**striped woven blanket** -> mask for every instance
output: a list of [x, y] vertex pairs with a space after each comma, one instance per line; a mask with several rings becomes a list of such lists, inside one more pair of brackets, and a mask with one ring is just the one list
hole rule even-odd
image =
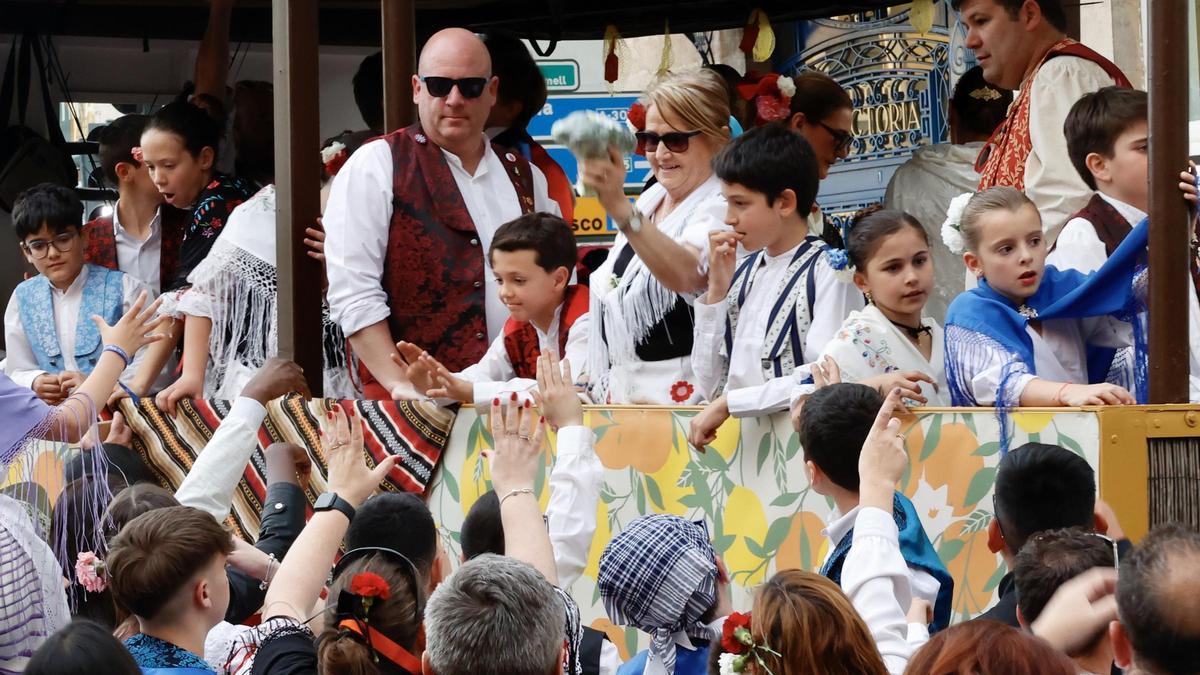
[[[229, 524], [235, 534], [249, 541], [257, 539], [260, 513], [266, 489], [264, 449], [275, 442], [292, 442], [307, 449], [313, 466], [311, 480], [306, 490], [310, 503], [326, 488], [326, 465], [320, 441], [320, 430], [326, 423], [325, 415], [336, 402], [365, 422], [364, 443], [372, 465], [391, 453], [401, 458], [384, 483], [385, 490], [423, 493], [431, 481], [441, 455], [447, 444], [455, 414], [428, 402], [399, 403], [390, 401], [315, 399], [307, 400], [297, 393], [268, 403], [268, 415], [258, 433], [258, 446], [246, 468], [235, 494]], [[150, 399], [144, 399], [138, 407], [127, 399], [121, 401], [120, 409], [134, 434], [132, 444], [166, 489], [177, 489], [201, 451], [231, 408], [232, 402], [202, 400], [184, 401], [179, 404], [177, 417], [173, 418], [155, 407]]]

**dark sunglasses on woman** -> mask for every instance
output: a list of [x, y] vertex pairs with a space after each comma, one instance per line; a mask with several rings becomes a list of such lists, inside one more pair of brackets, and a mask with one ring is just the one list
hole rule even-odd
[[664, 144], [670, 152], [681, 153], [687, 151], [691, 138], [702, 133], [701, 131], [681, 132], [670, 132], [662, 135], [652, 132], [641, 131], [635, 134], [639, 147], [650, 153], [655, 152], [660, 142]]
[[488, 83], [488, 78], [479, 77], [459, 78], [453, 78], [437, 76], [421, 76], [421, 80], [431, 95], [437, 98], [447, 97], [454, 87], [458, 87], [460, 93], [464, 98], [473, 99], [481, 96]]

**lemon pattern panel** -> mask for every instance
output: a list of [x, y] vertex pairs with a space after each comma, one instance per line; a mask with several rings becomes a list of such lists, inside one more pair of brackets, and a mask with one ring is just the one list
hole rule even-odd
[[[612, 535], [638, 516], [650, 513], [669, 513], [707, 522], [709, 532], [733, 579], [734, 607], [748, 610], [754, 588], [782, 568], [819, 569], [830, 547], [822, 531], [833, 509], [832, 502], [810, 489], [804, 467], [804, 453], [786, 415], [728, 420], [704, 454], [688, 447], [685, 434], [695, 409], [588, 408], [585, 423], [597, 433], [596, 452], [605, 469], [592, 545], [584, 573], [571, 590], [581, 609], [585, 623], [607, 631], [622, 652], [633, 654], [646, 641], [634, 631], [609, 624], [595, 585], [599, 556]], [[913, 501], [928, 535], [955, 580], [954, 620], [976, 615], [991, 605], [1005, 570], [1000, 557], [987, 549], [987, 528], [992, 518], [992, 489], [999, 460], [998, 423], [992, 411], [927, 410], [905, 418], [902, 429], [911, 461], [899, 489]], [[491, 441], [486, 419], [468, 407], [459, 412], [441, 470], [432, 485], [429, 500], [444, 545], [458, 558], [460, 529], [465, 512], [491, 484], [481, 452]], [[1098, 419], [1092, 412], [1013, 412], [1013, 448], [1030, 441], [1059, 444], [1083, 456], [1094, 468], [1099, 466]], [[553, 467], [554, 439], [551, 434], [535, 485], [544, 508], [548, 500], [548, 476]]]

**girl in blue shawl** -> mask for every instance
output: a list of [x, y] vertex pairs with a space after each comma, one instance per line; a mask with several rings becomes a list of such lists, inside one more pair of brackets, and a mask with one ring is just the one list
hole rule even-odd
[[[978, 287], [958, 296], [948, 310], [945, 333], [947, 378], [953, 405], [975, 406], [1071, 406], [1133, 404], [1136, 400], [1126, 388], [1102, 380], [1108, 364], [1088, 363], [1088, 357], [1102, 355], [1103, 350], [1133, 345], [1133, 326], [1110, 315], [1132, 316], [1134, 277], [1146, 248], [1146, 224], [1139, 225], [1100, 270], [1092, 276], [1045, 266], [1048, 249], [1037, 208], [1022, 192], [1010, 187], [995, 187], [955, 201], [942, 234], [948, 245], [962, 244], [966, 266], [979, 280]], [[962, 209], [958, 228], [954, 228], [956, 205]]]

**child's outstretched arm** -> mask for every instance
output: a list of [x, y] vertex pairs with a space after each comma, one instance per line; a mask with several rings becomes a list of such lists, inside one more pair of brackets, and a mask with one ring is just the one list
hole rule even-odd
[[212, 319], [201, 316], [189, 316], [185, 322], [184, 337], [183, 367], [180, 378], [158, 394], [155, 401], [157, 406], [175, 417], [177, 404], [181, 399], [198, 397], [203, 393], [205, 372], [209, 356], [209, 341], [212, 329]]
[[94, 423], [96, 405], [107, 400], [122, 373], [131, 361], [133, 355], [144, 346], [160, 340], [163, 336], [155, 332], [164, 319], [155, 315], [160, 304], [158, 300], [146, 307], [147, 294], [143, 292], [125, 314], [113, 325], [109, 325], [99, 316], [91, 317], [99, 329], [105, 348], [92, 372], [68, 399], [55, 408], [46, 438], [52, 440], [78, 441]]
[[1134, 397], [1123, 387], [1110, 383], [1090, 384], [1080, 384], [1056, 382], [1035, 378], [1026, 385], [1020, 396], [1020, 405], [1036, 407], [1055, 406], [1074, 407], [1108, 405], [1131, 405], [1136, 404]]

